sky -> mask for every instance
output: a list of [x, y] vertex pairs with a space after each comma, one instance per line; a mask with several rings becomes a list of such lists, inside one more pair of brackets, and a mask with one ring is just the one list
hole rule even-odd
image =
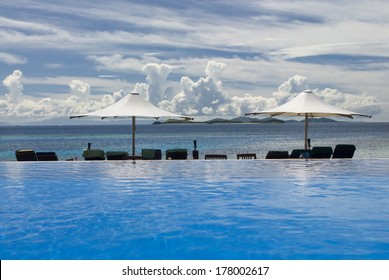
[[163, 109], [193, 117], [199, 120], [220, 117], [232, 118], [251, 112], [269, 109], [285, 102], [304, 90], [310, 90], [332, 105], [373, 116], [371, 121], [389, 121], [389, 1], [342, 0], [314, 1], [290, 0], [285, 1], [225, 0], [192, 1], [166, 0], [137, 1], [133, 0], [92, 1], [76, 0], [59, 1], [55, 0], [14, 0], [0, 2], [0, 124], [16, 124], [49, 122], [61, 124], [71, 116], [97, 110], [112, 104], [129, 92], [138, 92], [152, 103]]

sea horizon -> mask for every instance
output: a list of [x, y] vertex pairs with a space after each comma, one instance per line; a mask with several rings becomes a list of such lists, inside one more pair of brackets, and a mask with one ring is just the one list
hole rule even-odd
[[[271, 150], [284, 150], [290, 152], [294, 149], [302, 149], [304, 145], [304, 124], [300, 122], [286, 122], [284, 123], [219, 123], [207, 124], [203, 123], [150, 124], [136, 124], [136, 154], [140, 155], [143, 149], [159, 149], [163, 152], [168, 149], [177, 148], [187, 149], [190, 155], [194, 148], [193, 141], [196, 139], [201, 160], [205, 154], [226, 154], [228, 159], [236, 159], [236, 153], [256, 153], [258, 159], [265, 158], [267, 152]], [[47, 151], [56, 152], [61, 160], [72, 158], [82, 159], [82, 151], [87, 147], [87, 143], [91, 143], [93, 149], [101, 149], [105, 151], [131, 151], [132, 139], [132, 124], [122, 122], [87, 124], [79, 124], [75, 123], [71, 125], [29, 125], [3, 126], [0, 130], [0, 161], [9, 160], [15, 160], [15, 151], [22, 149], [32, 149], [36, 151]], [[329, 146], [333, 148], [338, 144], [354, 144], [357, 149], [353, 158], [389, 158], [389, 122], [360, 122], [354, 121], [342, 122], [310, 122], [308, 133], [312, 146]]]

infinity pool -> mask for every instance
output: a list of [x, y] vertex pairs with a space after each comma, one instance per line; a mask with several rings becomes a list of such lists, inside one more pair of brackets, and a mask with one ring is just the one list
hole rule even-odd
[[170, 161], [40, 162], [0, 162], [0, 195], [2, 199], [0, 206], [0, 259], [178, 259], [182, 260], [215, 259], [389, 259], [389, 160], [364, 160], [284, 160]]

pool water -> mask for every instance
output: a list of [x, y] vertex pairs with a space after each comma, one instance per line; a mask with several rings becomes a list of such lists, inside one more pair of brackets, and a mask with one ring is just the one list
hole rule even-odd
[[367, 159], [363, 160], [277, 160], [177, 161], [31, 162], [0, 162], [0, 195], [2, 199], [0, 206], [0, 259], [159, 259], [199, 260], [204, 259], [337, 259], [389, 259], [389, 159]]

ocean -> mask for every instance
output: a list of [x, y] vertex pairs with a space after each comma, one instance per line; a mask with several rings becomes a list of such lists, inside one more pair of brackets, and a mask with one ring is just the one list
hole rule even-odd
[[[299, 123], [286, 124], [218, 125], [139, 125], [137, 131], [137, 153], [143, 148], [182, 148], [193, 149], [193, 140], [197, 140], [201, 160], [119, 161], [83, 161], [81, 151], [91, 142], [93, 147], [108, 150], [131, 150], [131, 127], [122, 125], [108, 126], [21, 127], [3, 127], [1, 139], [0, 184], [0, 259], [5, 260], [277, 260], [389, 260], [389, 150], [388, 123], [315, 123], [311, 125], [310, 136], [313, 145], [333, 146], [339, 143], [353, 143], [357, 148], [354, 159], [313, 160], [309, 159], [285, 160], [264, 160], [267, 150], [289, 150], [303, 146], [303, 125]], [[14, 157], [14, 150], [28, 148], [38, 151], [55, 151], [62, 160], [55, 162], [17, 162]], [[226, 153], [230, 159], [235, 159], [238, 152], [256, 152], [259, 160], [204, 160], [204, 153]], [[69, 157], [78, 157], [78, 161], [64, 161]]]
[[[196, 140], [201, 159], [208, 153], [226, 154], [229, 159], [235, 159], [237, 153], [256, 153], [258, 158], [264, 158], [269, 150], [286, 150], [290, 152], [294, 149], [301, 149], [304, 145], [304, 123], [282, 123], [280, 124], [185, 124], [163, 125], [136, 125], [136, 153], [140, 155], [142, 149], [148, 148], [165, 150], [175, 148], [183, 148], [188, 150], [190, 155], [193, 148], [193, 140]], [[32, 149], [36, 151], [55, 151], [61, 161], [70, 158], [81, 160], [82, 151], [87, 147], [87, 143], [92, 143], [92, 148], [108, 151], [131, 151], [132, 135], [131, 125], [119, 124], [111, 125], [69, 126], [6, 126], [0, 127], [0, 161], [10, 161], [15, 160], [15, 150], [22, 149]], [[349, 122], [311, 123], [309, 127], [309, 136], [312, 146], [330, 146], [334, 148], [336, 144], [354, 144], [357, 149], [353, 158], [389, 158], [389, 123], [363, 123], [351, 121]]]

